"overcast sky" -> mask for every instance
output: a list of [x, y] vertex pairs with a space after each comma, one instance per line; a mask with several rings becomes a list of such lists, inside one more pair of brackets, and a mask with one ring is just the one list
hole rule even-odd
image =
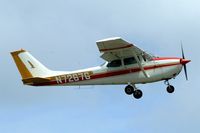
[[[76, 133], [126, 133], [132, 132], [153, 133], [175, 133], [179, 132], [186, 133], [191, 132], [195, 133], [199, 132], [200, 110], [200, 100], [199, 74], [200, 60], [199, 62], [200, 38], [200, 0], [125, 0], [121, 1], [113, 0], [100, 0], [96, 1], [88, 0], [24, 0], [0, 0], [0, 54], [1, 60], [0, 79], [1, 83], [0, 92], [0, 132], [3, 133]], [[96, 66], [104, 62], [101, 58], [95, 42], [97, 40], [115, 36], [119, 36], [145, 50], [156, 55], [181, 57], [180, 42], [181, 39], [183, 43], [186, 57], [192, 61], [188, 66], [189, 81], [186, 82], [183, 72], [171, 83], [177, 88], [174, 94], [167, 94], [164, 83], [162, 82], [137, 86], [143, 91], [144, 95], [142, 99], [136, 100], [131, 96], [124, 94], [124, 85], [114, 86], [100, 86], [76, 87], [34, 87], [24, 86], [21, 81], [21, 78], [9, 52], [23, 48], [27, 50], [50, 69], [57, 70], [71, 70], [85, 68], [92, 66]]]

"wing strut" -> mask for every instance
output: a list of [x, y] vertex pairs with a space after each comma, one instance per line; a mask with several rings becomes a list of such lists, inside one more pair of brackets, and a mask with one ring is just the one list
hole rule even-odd
[[143, 73], [146, 78], [149, 78], [150, 77], [146, 72], [144, 69], [144, 67], [142, 65], [140, 60], [139, 60], [137, 55], [133, 52], [133, 53], [138, 64]]

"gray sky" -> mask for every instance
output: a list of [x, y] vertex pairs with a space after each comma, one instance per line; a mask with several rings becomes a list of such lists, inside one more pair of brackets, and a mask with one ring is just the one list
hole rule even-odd
[[[0, 40], [1, 73], [0, 102], [0, 132], [5, 133], [33, 133], [37, 132], [46, 133], [65, 132], [108, 133], [112, 132], [119, 133], [123, 132], [126, 133], [130, 132], [155, 133], [159, 132], [170, 133], [178, 133], [199, 132], [200, 110], [199, 95], [200, 91], [198, 83], [199, 81], [199, 71], [200, 63], [198, 57], [199, 53], [200, 21], [200, 2], [197, 0], [152, 0], [148, 1], [144, 0], [130, 0], [120, 1], [112, 0], [108, 1], [104, 0], [95, 1], [89, 0], [58, 0], [54, 1], [50, 0], [20, 0], [16, 1], [12, 0], [0, 0]], [[181, 57], [180, 40], [183, 40], [186, 57], [193, 61], [188, 66], [189, 81], [187, 83], [182, 72], [177, 79], [170, 81], [176, 88], [176, 92], [171, 95], [166, 92], [166, 87], [162, 82], [137, 86], [143, 90], [144, 96], [141, 100], [136, 100], [124, 93], [124, 86], [103, 86], [75, 87], [31, 87], [22, 85], [20, 76], [9, 53], [10, 51], [22, 48], [26, 49], [31, 52], [34, 56], [51, 69], [56, 70], [71, 70], [84, 68], [98, 65], [104, 62], [100, 57], [95, 41], [101, 39], [115, 36], [119, 36], [135, 44], [139, 47], [151, 53], [161, 56], [170, 56]]]

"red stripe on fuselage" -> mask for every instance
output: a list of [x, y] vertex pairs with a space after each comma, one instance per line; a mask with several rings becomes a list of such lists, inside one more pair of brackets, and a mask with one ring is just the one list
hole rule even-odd
[[182, 58], [172, 57], [157, 57], [159, 58], [155, 58], [151, 59], [154, 61], [165, 60], [169, 60], [176, 59], [174, 60], [180, 59]]
[[[130, 69], [121, 70], [108, 72], [103, 73], [95, 74], [90, 77], [92, 77], [91, 79], [103, 78], [108, 77], [120, 75], [132, 73], [139, 72], [142, 70], [139, 68], [132, 68]], [[153, 65], [155, 66], [150, 66], [144, 67], [144, 70], [150, 70], [163, 67], [167, 67], [181, 64], [179, 63], [172, 63], [174, 64], [170, 63], [172, 64], [157, 65], [159, 66]]]
[[[121, 70], [113, 71], [102, 73], [95, 74], [91, 75], [91, 79], [90, 80], [103, 78], [115, 76], [127, 74], [139, 72], [142, 70], [139, 68], [131, 68], [129, 69]], [[144, 70], [150, 70], [158, 68], [167, 67], [171, 66], [180, 65], [180, 63], [169, 63], [171, 64], [166, 64], [158, 65], [148, 66], [144, 67]], [[65, 80], [62, 80], [63, 83], [59, 84], [57, 82], [57, 81], [46, 82], [37, 84], [33, 84], [33, 86], [39, 86], [52, 85], [60, 85], [70, 83], [75, 83], [73, 82], [65, 82]], [[81, 81], [76, 81], [79, 82]], [[84, 81], [86, 81], [85, 79]]]

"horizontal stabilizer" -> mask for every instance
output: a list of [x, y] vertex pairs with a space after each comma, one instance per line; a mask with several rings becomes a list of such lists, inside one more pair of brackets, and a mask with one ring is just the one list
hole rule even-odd
[[46, 78], [34, 77], [36, 78], [30, 78], [24, 79], [22, 80], [24, 84], [31, 85], [41, 83], [48, 82], [52, 81], [50, 79]]

